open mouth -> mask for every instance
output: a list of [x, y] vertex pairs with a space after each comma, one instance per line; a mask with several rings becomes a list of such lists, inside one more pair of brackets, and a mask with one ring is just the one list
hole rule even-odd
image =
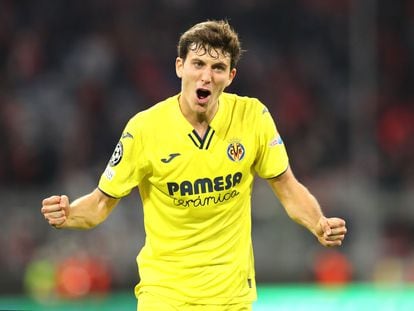
[[200, 88], [196, 90], [197, 96], [200, 99], [204, 99], [210, 96], [211, 94], [211, 92], [209, 90]]

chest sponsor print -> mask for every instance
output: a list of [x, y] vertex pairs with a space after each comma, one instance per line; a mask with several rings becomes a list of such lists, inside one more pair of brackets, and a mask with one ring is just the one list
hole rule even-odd
[[173, 204], [177, 206], [197, 208], [208, 206], [216, 206], [231, 200], [239, 195], [241, 193], [237, 190], [236, 186], [241, 183], [243, 174], [240, 171], [235, 173], [224, 176], [219, 176], [212, 178], [205, 177], [194, 180], [184, 180], [179, 183], [175, 182], [168, 182], [167, 185], [169, 195], [173, 200]]

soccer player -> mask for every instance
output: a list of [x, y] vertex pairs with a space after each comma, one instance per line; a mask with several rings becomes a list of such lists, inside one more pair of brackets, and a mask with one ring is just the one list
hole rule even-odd
[[236, 76], [236, 66], [241, 54], [241, 46], [237, 34], [226, 21], [207, 21], [194, 25], [180, 37], [175, 67], [177, 76], [181, 79], [181, 92], [132, 117], [127, 124], [95, 190], [71, 203], [66, 195], [55, 195], [43, 200], [41, 211], [49, 224], [57, 228], [76, 228], [89, 229], [104, 221], [122, 197], [127, 196], [134, 188], [138, 187], [143, 205], [144, 223], [146, 234], [145, 244], [137, 257], [140, 281], [135, 289], [139, 311], [198, 310], [250, 310], [256, 297], [256, 288], [251, 233], [251, 193], [255, 174], [266, 180], [292, 219], [307, 228], [325, 246], [340, 246], [346, 233], [345, 220], [338, 218], [328, 218], [324, 216], [316, 199], [295, 177], [291, 170], [283, 141], [267, 108], [257, 99], [224, 92]]

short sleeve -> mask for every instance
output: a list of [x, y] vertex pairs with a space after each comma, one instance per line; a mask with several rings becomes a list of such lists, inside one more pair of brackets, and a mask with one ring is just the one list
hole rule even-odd
[[263, 178], [270, 178], [275, 177], [283, 173], [288, 168], [289, 162], [288, 157], [284, 143], [280, 135], [277, 130], [275, 123], [268, 109], [261, 103], [260, 112], [258, 112], [257, 123], [257, 131], [258, 150], [254, 168], [258, 175]]
[[98, 186], [100, 190], [109, 195], [116, 198], [120, 198], [129, 194], [133, 188], [138, 186], [143, 177], [147, 174], [148, 162], [146, 159], [144, 151], [143, 140], [138, 127], [136, 118], [132, 118], [128, 123], [123, 132], [119, 141], [115, 147], [115, 149], [104, 171], [100, 178]]

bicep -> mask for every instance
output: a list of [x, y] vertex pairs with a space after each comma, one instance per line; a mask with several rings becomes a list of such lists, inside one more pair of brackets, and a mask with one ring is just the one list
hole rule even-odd
[[288, 167], [282, 174], [278, 176], [273, 178], [267, 179], [267, 181], [270, 186], [272, 190], [281, 202], [282, 203], [290, 197], [294, 193], [298, 186], [298, 182], [295, 177], [289, 165]]
[[110, 214], [113, 209], [118, 203], [120, 199], [112, 197], [105, 193], [101, 190], [97, 188], [93, 191], [92, 195], [96, 198], [98, 211], [101, 216], [101, 217], [105, 218]]

